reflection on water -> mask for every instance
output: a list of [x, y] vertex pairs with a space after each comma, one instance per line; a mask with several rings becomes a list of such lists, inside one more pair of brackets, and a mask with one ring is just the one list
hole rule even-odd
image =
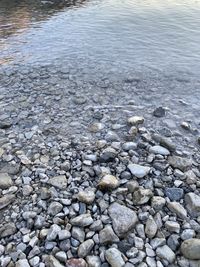
[[177, 72], [186, 73], [200, 74], [200, 0], [165, 0], [87, 0], [82, 6], [82, 1], [63, 1], [53, 2], [24, 0], [17, 2], [4, 0], [0, 2], [0, 42], [2, 52], [0, 58], [5, 59], [14, 58], [14, 62], [35, 63], [61, 63], [70, 62], [78, 65], [85, 69], [97, 69], [107, 71], [111, 69], [120, 70], [142, 69], [144, 67], [173, 73]]

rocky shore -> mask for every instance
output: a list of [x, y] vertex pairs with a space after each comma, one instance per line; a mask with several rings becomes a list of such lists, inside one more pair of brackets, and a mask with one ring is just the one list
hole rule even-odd
[[121, 82], [116, 83], [103, 79], [95, 84], [96, 90], [92, 81], [86, 83], [81, 76], [82, 85], [69, 72], [42, 68], [37, 72], [24, 70], [20, 72], [7, 70], [0, 73], [1, 108], [0, 121], [0, 267], [7, 267], [63, 267], [166, 267], [200, 267], [200, 148], [198, 112], [197, 103], [190, 104], [178, 95], [172, 99], [166, 98], [155, 105], [155, 95], [162, 97], [162, 89], [158, 92], [153, 83], [148, 96], [142, 78], [129, 77]]

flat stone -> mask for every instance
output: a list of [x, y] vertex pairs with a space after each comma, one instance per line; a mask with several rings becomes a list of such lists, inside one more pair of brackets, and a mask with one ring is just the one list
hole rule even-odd
[[185, 171], [192, 166], [192, 160], [187, 158], [183, 158], [178, 156], [170, 156], [169, 158], [168, 156], [168, 161], [170, 165], [174, 168], [180, 169], [180, 170], [184, 172]]
[[150, 172], [151, 168], [149, 167], [143, 166], [136, 164], [130, 164], [129, 163], [128, 168], [131, 172], [132, 174], [138, 178], [142, 178], [144, 177]]
[[118, 249], [114, 248], [111, 248], [105, 251], [105, 257], [107, 261], [111, 266], [112, 267], [123, 267], [125, 263], [124, 258], [123, 260], [121, 252]]
[[153, 195], [153, 192], [149, 189], [140, 188], [134, 192], [133, 195], [133, 201], [134, 205], [142, 205], [146, 203], [150, 200]]
[[115, 176], [108, 174], [104, 176], [103, 176], [100, 181], [99, 180], [98, 186], [100, 189], [101, 190], [112, 190], [118, 187], [119, 183], [119, 181]]
[[91, 225], [93, 222], [93, 220], [90, 214], [88, 213], [86, 214], [82, 214], [70, 220], [70, 223], [73, 225], [81, 227], [85, 227]]
[[6, 195], [0, 198], [0, 210], [6, 207], [12, 203], [15, 199], [15, 195], [13, 194], [9, 194], [7, 195]]
[[200, 239], [192, 238], [193, 239], [189, 239], [182, 242], [181, 247], [181, 251], [185, 258], [192, 260], [200, 260]]
[[85, 189], [84, 191], [80, 191], [77, 196], [77, 199], [81, 202], [88, 204], [92, 204], [94, 202], [95, 198], [95, 190], [90, 188]]
[[186, 194], [185, 197], [186, 208], [188, 212], [192, 217], [196, 217], [200, 216], [200, 196], [196, 194], [191, 192], [191, 193]]
[[106, 225], [99, 233], [99, 238], [100, 244], [110, 244], [114, 243], [119, 242], [119, 238], [118, 237], [114, 232], [111, 226], [110, 225]]
[[180, 200], [183, 196], [184, 192], [183, 189], [179, 188], [175, 188], [176, 187], [172, 188], [166, 188], [165, 191], [165, 195], [172, 201], [176, 201]]
[[65, 175], [58, 175], [60, 176], [56, 176], [49, 179], [48, 183], [53, 186], [59, 189], [66, 189], [67, 185], [67, 179]]
[[80, 244], [79, 248], [78, 249], [78, 256], [81, 258], [83, 258], [87, 256], [91, 251], [94, 245], [94, 243], [93, 239], [87, 239], [87, 240]]
[[113, 228], [116, 234], [120, 237], [124, 236], [126, 233], [133, 229], [137, 221], [137, 216], [135, 212], [129, 208], [126, 207], [126, 206], [118, 204], [119, 203], [114, 203], [112, 204], [111, 204], [108, 210], [108, 212], [112, 220]]
[[154, 146], [150, 147], [149, 152], [153, 154], [159, 154], [165, 156], [166, 156], [170, 155], [170, 151], [167, 149], [161, 146], [155, 145], [157, 146]]
[[158, 247], [156, 250], [156, 255], [161, 259], [167, 260], [169, 263], [173, 263], [175, 260], [176, 256], [174, 252], [166, 245], [165, 245], [161, 247]]
[[169, 202], [168, 204], [168, 208], [169, 208], [171, 212], [175, 213], [178, 217], [182, 219], [186, 219], [187, 217], [187, 211], [185, 209], [180, 203], [176, 202]]
[[7, 174], [9, 173], [0, 173], [0, 189], [6, 189], [13, 185], [13, 183], [12, 178]]

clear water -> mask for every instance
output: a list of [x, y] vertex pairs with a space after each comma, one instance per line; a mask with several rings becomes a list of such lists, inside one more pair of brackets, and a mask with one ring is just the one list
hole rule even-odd
[[114, 71], [136, 69], [151, 69], [168, 73], [175, 73], [193, 75], [197, 77], [200, 73], [200, 0], [99, 0], [62, 2], [34, 1], [23, 1], [0, 0], [0, 64], [18, 63], [25, 64], [60, 64], [71, 63], [84, 68], [107, 71], [111, 69]]

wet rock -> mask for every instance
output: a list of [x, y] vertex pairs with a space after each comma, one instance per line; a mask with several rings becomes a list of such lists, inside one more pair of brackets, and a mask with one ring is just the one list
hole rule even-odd
[[149, 152], [153, 154], [159, 154], [164, 156], [168, 156], [170, 153], [171, 152], [167, 149], [161, 146], [157, 146], [159, 145], [150, 147]]
[[175, 187], [173, 188], [166, 188], [165, 193], [166, 196], [172, 201], [178, 201], [182, 198], [184, 193], [183, 189], [179, 188], [175, 188]]
[[185, 197], [186, 208], [189, 214], [194, 217], [200, 216], [200, 196], [196, 194], [191, 192], [191, 193], [186, 194]]
[[128, 119], [128, 123], [131, 125], [135, 126], [141, 124], [143, 124], [144, 121], [144, 117], [140, 116], [133, 116], [129, 118]]
[[128, 231], [132, 230], [135, 225], [137, 221], [137, 216], [135, 212], [129, 208], [126, 207], [117, 203], [112, 203], [108, 210], [110, 216], [112, 220], [113, 228], [116, 234], [120, 237], [125, 235]]
[[11, 204], [14, 200], [15, 199], [15, 195], [11, 194], [7, 195], [6, 195], [0, 198], [0, 210], [6, 207]]
[[77, 196], [77, 199], [81, 202], [88, 204], [92, 204], [94, 202], [95, 198], [95, 189], [89, 188], [85, 189], [84, 191], [80, 191]]
[[61, 176], [56, 176], [49, 179], [48, 183], [53, 186], [59, 189], [65, 189], [67, 186], [67, 180], [65, 175], [59, 175]]
[[156, 255], [160, 258], [164, 260], [166, 260], [170, 263], [173, 263], [174, 262], [176, 257], [174, 252], [166, 245], [165, 245], [161, 247], [158, 247], [156, 250]]
[[1, 227], [0, 228], [0, 237], [3, 238], [14, 235], [15, 234], [17, 230], [15, 224], [13, 223], [8, 223], [6, 224]]
[[85, 227], [91, 225], [93, 222], [93, 220], [90, 214], [82, 214], [70, 220], [70, 223], [73, 225], [81, 227]]
[[200, 239], [192, 238], [193, 239], [189, 239], [182, 242], [181, 247], [181, 251], [185, 258], [192, 260], [200, 260]]
[[99, 238], [100, 244], [110, 244], [114, 243], [119, 242], [119, 238], [118, 237], [114, 232], [111, 226], [110, 225], [106, 225], [99, 233]]
[[0, 173], [0, 189], [6, 189], [13, 185], [13, 182], [11, 177], [6, 173]]
[[85, 241], [79, 246], [78, 251], [78, 256], [81, 258], [83, 258], [87, 256], [88, 254], [89, 256], [89, 254], [92, 249], [94, 245], [94, 241], [91, 239], [89, 239]]
[[118, 249], [114, 248], [109, 248], [111, 249], [106, 250], [105, 255], [105, 257], [108, 262], [111, 266], [112, 267], [123, 267], [125, 263], [124, 259], [122, 257], [121, 253]]
[[87, 267], [87, 264], [84, 259], [80, 259], [72, 258], [68, 260], [67, 259], [66, 266], [67, 267]]
[[119, 183], [119, 181], [115, 176], [108, 174], [104, 176], [103, 176], [100, 181], [99, 180], [98, 186], [100, 189], [101, 190], [112, 190], [118, 187]]
[[134, 192], [133, 195], [133, 201], [134, 205], [142, 205], [146, 203], [150, 200], [153, 195], [153, 192], [149, 189], [140, 188]]
[[192, 166], [192, 160], [190, 159], [184, 158], [177, 156], [170, 156], [168, 159], [169, 164], [174, 168], [180, 169], [180, 170], [184, 172], [185, 171], [190, 167]]
[[129, 163], [128, 168], [131, 172], [132, 174], [138, 178], [142, 178], [144, 177], [150, 172], [151, 168], [149, 167], [143, 166], [136, 164], [130, 164]]

